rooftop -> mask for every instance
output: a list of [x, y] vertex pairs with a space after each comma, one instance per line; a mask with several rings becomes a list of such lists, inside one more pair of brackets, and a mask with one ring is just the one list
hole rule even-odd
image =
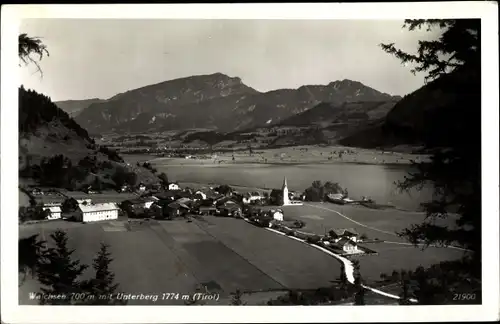
[[51, 213], [61, 213], [61, 211], [60, 207], [56, 206], [52, 207], [48, 207], [44, 209], [47, 210], [47, 209], [50, 210]]
[[347, 234], [351, 234], [358, 235], [357, 231], [353, 228], [345, 228], [343, 229], [334, 229], [330, 230], [332, 231], [338, 236], [346, 235]]
[[79, 208], [85, 213], [89, 212], [104, 211], [117, 210], [119, 209], [116, 203], [102, 203], [98, 204], [89, 204], [85, 205], [83, 204], [79, 205]]

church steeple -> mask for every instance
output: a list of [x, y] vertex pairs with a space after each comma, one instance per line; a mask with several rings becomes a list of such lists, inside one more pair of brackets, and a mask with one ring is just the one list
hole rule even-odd
[[288, 188], [287, 185], [287, 181], [286, 177], [284, 177], [282, 189]]
[[290, 203], [289, 197], [289, 193], [287, 184], [287, 180], [286, 177], [284, 177], [282, 191], [282, 196], [283, 202], [282, 200], [282, 205], [289, 205]]

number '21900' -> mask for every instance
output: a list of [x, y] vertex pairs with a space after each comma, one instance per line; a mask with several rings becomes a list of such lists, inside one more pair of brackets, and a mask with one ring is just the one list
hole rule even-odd
[[453, 296], [453, 300], [456, 301], [466, 301], [475, 300], [476, 298], [476, 294], [474, 293], [462, 293], [458, 294], [454, 294]]

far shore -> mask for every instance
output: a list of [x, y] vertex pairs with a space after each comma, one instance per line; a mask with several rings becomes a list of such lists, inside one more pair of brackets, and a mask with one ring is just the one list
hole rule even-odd
[[199, 158], [194, 155], [192, 156], [196, 158], [162, 157], [151, 155], [124, 155], [125, 159], [131, 162], [148, 162], [173, 166], [210, 166], [243, 165], [288, 165], [335, 164], [381, 165], [392, 166], [411, 165], [413, 161], [424, 161], [429, 158], [425, 155], [421, 155], [377, 150], [332, 146], [325, 147], [317, 146], [298, 146], [273, 149], [257, 150], [251, 152], [240, 151], [232, 153], [226, 152], [215, 154], [210, 158]]

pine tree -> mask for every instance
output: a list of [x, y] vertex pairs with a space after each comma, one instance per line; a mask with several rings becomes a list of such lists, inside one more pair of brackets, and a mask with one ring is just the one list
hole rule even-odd
[[340, 287], [339, 287], [341, 292], [342, 298], [346, 298], [347, 296], [347, 291], [349, 283], [348, 280], [345, 269], [345, 265], [342, 263], [341, 262], [341, 266], [339, 279]]
[[23, 276], [20, 281], [21, 285], [29, 274], [34, 278], [38, 270], [38, 267], [42, 253], [46, 248], [45, 241], [38, 240], [38, 233], [27, 238], [19, 239], [18, 244], [18, 252], [19, 256], [18, 261], [19, 267], [19, 271]]
[[362, 279], [361, 275], [359, 261], [355, 260], [351, 263], [353, 263], [354, 273], [354, 284], [356, 292], [355, 295], [355, 305], [365, 305], [365, 301], [364, 299], [365, 293], [365, 289], [362, 284]]
[[40, 304], [69, 305], [75, 301], [71, 297], [71, 293], [79, 293], [83, 292], [81, 282], [79, 278], [88, 266], [81, 264], [79, 260], [73, 260], [72, 257], [74, 250], [69, 250], [67, 246], [67, 237], [65, 232], [58, 230], [50, 236], [55, 244], [55, 248], [49, 248], [44, 251], [37, 267], [38, 271], [37, 276], [39, 282], [46, 287], [40, 288], [43, 294], [67, 295], [67, 298], [59, 299], [41, 299]]
[[83, 285], [86, 291], [94, 297], [85, 302], [94, 305], [109, 305], [123, 304], [127, 301], [117, 300], [115, 295], [119, 286], [120, 285], [114, 282], [115, 275], [109, 268], [110, 263], [113, 261], [111, 254], [108, 250], [109, 246], [103, 243], [101, 243], [100, 249], [93, 261], [93, 268], [95, 271], [95, 277], [85, 282]]
[[36, 59], [31, 56], [34, 54], [38, 55], [38, 62], [43, 58], [44, 55], [50, 56], [45, 44], [37, 37], [30, 37], [25, 33], [19, 35], [18, 40], [18, 55], [20, 60], [26, 65], [33, 63], [37, 67], [37, 71], [43, 76], [43, 73]]
[[[413, 162], [417, 171], [409, 175], [399, 186], [402, 190], [421, 189], [425, 183], [432, 183], [434, 187], [434, 199], [423, 205], [428, 215], [425, 221], [402, 231], [400, 235], [407, 238], [415, 244], [458, 244], [473, 251], [467, 263], [456, 263], [462, 273], [467, 271], [467, 275], [457, 276], [456, 281], [463, 281], [463, 277], [481, 278], [481, 89], [481, 19], [432, 19], [428, 20], [406, 20], [405, 25], [410, 31], [424, 27], [441, 29], [442, 33], [439, 39], [431, 41], [419, 41], [418, 54], [410, 54], [395, 48], [394, 44], [381, 44], [382, 49], [400, 59], [403, 64], [413, 64], [412, 73], [421, 72], [427, 73], [425, 81], [430, 81], [419, 95], [427, 95], [428, 102], [433, 104], [432, 115], [426, 120], [425, 128], [415, 133], [431, 154], [431, 161]], [[447, 217], [451, 209], [460, 215], [455, 227], [439, 225], [433, 220]]]
[[246, 305], [246, 302], [243, 302], [242, 299], [243, 294], [242, 293], [238, 288], [232, 295], [231, 305], [239, 306]]
[[401, 270], [400, 274], [401, 274], [400, 284], [402, 291], [399, 302], [400, 305], [409, 305], [411, 304], [410, 299], [410, 287], [409, 282], [410, 274], [405, 271], [406, 270]]

